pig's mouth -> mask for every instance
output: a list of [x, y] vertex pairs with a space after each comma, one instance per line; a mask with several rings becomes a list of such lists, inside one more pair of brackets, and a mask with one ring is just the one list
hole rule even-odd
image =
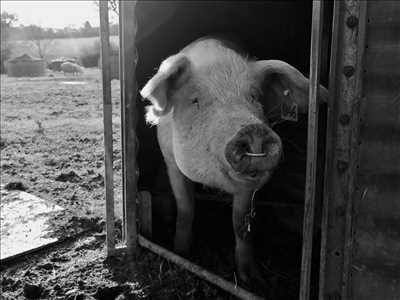
[[236, 181], [245, 183], [254, 184], [262, 184], [266, 182], [268, 180], [270, 173], [269, 171], [250, 173], [252, 174], [245, 175], [241, 173], [233, 171], [230, 174], [232, 178]]
[[[269, 176], [272, 171], [272, 168], [266, 168], [260, 161], [260, 159], [256, 159], [249, 157], [243, 157], [240, 162], [240, 163], [235, 166], [238, 168], [232, 168], [230, 173], [234, 179], [239, 181], [250, 182], [258, 182], [265, 181]], [[263, 157], [265, 160], [265, 156], [256, 156], [259, 157]]]

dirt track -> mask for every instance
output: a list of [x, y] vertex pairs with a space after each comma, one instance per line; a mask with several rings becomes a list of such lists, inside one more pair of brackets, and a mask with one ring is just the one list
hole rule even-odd
[[[28, 78], [24, 79], [8, 78], [2, 74], [1, 87], [1, 141], [2, 155], [1, 159], [2, 183], [7, 183], [13, 181], [21, 181], [27, 187], [28, 191], [64, 206], [78, 209], [82, 212], [100, 214], [103, 206], [103, 149], [103, 138], [101, 90], [100, 75], [98, 71], [90, 70], [82, 77], [68, 77], [58, 74], [53, 77]], [[116, 133], [115, 153], [116, 187], [120, 185], [120, 154], [119, 137]], [[119, 93], [118, 82], [113, 81], [115, 109], [115, 132], [119, 131], [118, 104]]]

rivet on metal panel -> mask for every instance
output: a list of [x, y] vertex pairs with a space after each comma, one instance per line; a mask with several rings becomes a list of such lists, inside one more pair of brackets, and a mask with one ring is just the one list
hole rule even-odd
[[350, 77], [354, 74], [355, 70], [356, 69], [352, 66], [349, 65], [345, 66], [343, 68], [343, 73], [346, 77]]
[[348, 125], [350, 122], [350, 116], [347, 114], [342, 114], [341, 116], [340, 114], [339, 121], [342, 125]]
[[357, 26], [358, 24], [358, 18], [352, 15], [347, 18], [346, 23], [349, 28], [353, 28]]
[[339, 173], [342, 173], [347, 170], [348, 166], [348, 162], [340, 160], [338, 160], [337, 163], [337, 171], [338, 169]]
[[333, 253], [334, 255], [338, 257], [341, 256], [341, 251], [339, 250], [335, 250]]

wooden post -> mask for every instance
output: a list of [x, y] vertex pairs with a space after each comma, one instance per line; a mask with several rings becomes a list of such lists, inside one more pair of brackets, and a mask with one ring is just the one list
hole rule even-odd
[[299, 300], [309, 300], [312, 256], [315, 202], [316, 182], [317, 160], [318, 130], [318, 103], [317, 99], [319, 90], [320, 55], [322, 35], [323, 13], [323, 3], [319, 0], [313, 0], [312, 23], [310, 65], [310, 78], [309, 95], [308, 118], [308, 134], [307, 157], [306, 185], [305, 194], [303, 229], [303, 244], [302, 251], [301, 274], [300, 289]]
[[123, 204], [122, 214], [123, 212], [122, 221], [123, 221], [122, 228], [122, 240], [125, 241], [126, 237], [125, 218], [126, 220], [124, 188], [125, 184], [125, 161], [124, 138], [125, 134], [124, 117], [124, 108], [122, 104], [123, 98], [124, 85], [123, 74], [124, 70], [123, 65], [122, 48], [123, 50], [122, 36], [121, 31], [122, 33], [122, 23], [123, 23], [121, 10], [120, 5], [118, 6], [119, 12], [119, 29], [118, 33], [119, 43], [119, 69], [120, 91], [120, 109], [121, 109], [120, 113], [121, 135], [121, 158], [123, 163], [121, 164], [122, 184], [123, 192], [122, 190]]
[[136, 209], [138, 169], [136, 159], [138, 144], [136, 133], [137, 114], [136, 107], [137, 84], [136, 79], [135, 72], [138, 56], [135, 41], [136, 32], [137, 28], [135, 15], [136, 7], [136, 1], [123, 1], [119, 0], [119, 4], [120, 26], [119, 24], [121, 45], [120, 52], [120, 62], [121, 104], [121, 115], [122, 121], [121, 126], [123, 129], [122, 144], [123, 174], [123, 187], [124, 227], [124, 235], [128, 253], [136, 253], [137, 243]]
[[112, 125], [112, 112], [111, 89], [111, 79], [110, 56], [109, 31], [108, 1], [104, 0], [100, 0], [100, 24], [101, 46], [102, 86], [103, 84], [103, 113], [104, 135], [104, 146], [105, 152], [104, 156], [105, 166], [105, 187], [106, 209], [106, 232], [107, 254], [108, 256], [113, 255], [115, 250], [114, 227], [114, 204], [113, 181], [113, 156]]
[[139, 193], [138, 202], [139, 226], [140, 228], [139, 232], [145, 237], [149, 239], [151, 239], [152, 235], [152, 209], [151, 196], [150, 192], [147, 191], [143, 191]]

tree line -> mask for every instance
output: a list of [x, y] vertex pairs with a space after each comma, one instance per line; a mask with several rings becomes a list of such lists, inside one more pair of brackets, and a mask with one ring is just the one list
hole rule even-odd
[[[95, 37], [100, 35], [99, 27], [93, 27], [88, 20], [81, 27], [77, 28], [69, 26], [61, 29], [46, 28], [36, 25], [30, 25], [26, 26], [22, 25], [16, 26], [15, 24], [18, 19], [17, 15], [6, 12], [1, 12], [1, 27], [3, 40], [15, 41], [16, 40], [28, 40], [49, 39], [72, 38], [91, 37]], [[109, 10], [118, 16], [118, 0], [108, 0]], [[114, 24], [110, 23], [110, 35], [118, 35], [118, 24]], [[95, 6], [99, 6], [99, 0], [94, 0], [93, 2]]]
[[[61, 29], [44, 28], [37, 25], [31, 25], [25, 26], [21, 25], [17, 26], [18, 17], [14, 14], [6, 12], [1, 12], [1, 47], [0, 72], [5, 73], [5, 61], [12, 57], [16, 46], [16, 41], [23, 40], [29, 41], [35, 51], [37, 56], [44, 59], [54, 43], [56, 39], [71, 38], [98, 37], [100, 34], [99, 27], [91, 26], [90, 22], [86, 21], [81, 27], [77, 28], [68, 27]], [[118, 24], [110, 24], [110, 35], [118, 35]], [[97, 53], [100, 49], [89, 50]]]
[[[99, 27], [92, 27], [89, 21], [86, 21], [82, 27], [78, 28], [70, 27], [66, 27], [62, 29], [44, 28], [37, 25], [30, 25], [26, 26], [22, 25], [16, 26], [9, 26], [7, 29], [7, 36], [9, 41], [21, 40], [44, 39], [54, 39], [71, 38], [94, 37], [99, 36]], [[110, 24], [110, 35], [118, 35], [118, 24]]]

